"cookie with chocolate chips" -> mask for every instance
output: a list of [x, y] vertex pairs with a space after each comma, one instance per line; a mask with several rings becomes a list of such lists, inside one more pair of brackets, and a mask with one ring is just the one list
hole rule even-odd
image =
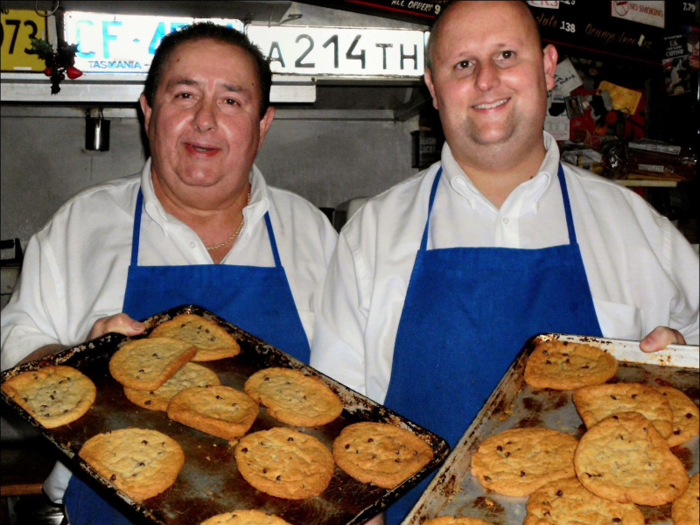
[[113, 354], [109, 362], [109, 371], [113, 378], [125, 386], [137, 390], [153, 391], [161, 386], [191, 359], [196, 354], [197, 349], [189, 343], [175, 339], [163, 337], [156, 338], [137, 339], [129, 341]]
[[144, 408], [156, 411], [167, 411], [170, 400], [180, 391], [190, 388], [220, 385], [220, 380], [216, 373], [203, 366], [189, 362], [180, 369], [160, 387], [153, 391], [135, 390], [128, 387], [124, 387], [124, 392], [127, 398], [135, 404]]
[[249, 510], [238, 510], [217, 515], [210, 518], [200, 523], [200, 525], [290, 525], [288, 522], [274, 515], [270, 515], [255, 509]]
[[512, 496], [522, 496], [529, 495], [549, 482], [575, 476], [573, 460], [578, 440], [570, 435], [547, 428], [518, 428], [504, 431], [488, 438], [481, 443], [472, 458], [471, 472], [483, 487], [499, 493]]
[[700, 485], [699, 474], [697, 473], [691, 477], [688, 487], [682, 496], [673, 502], [672, 509], [672, 517], [674, 525], [698, 525], [700, 522]]
[[383, 488], [392, 489], [416, 473], [433, 459], [433, 451], [427, 443], [411, 432], [388, 424], [369, 422], [360, 422], [345, 427], [333, 443], [333, 456], [338, 466], [350, 476], [363, 483], [369, 483]]
[[154, 430], [134, 428], [128, 428], [96, 435], [89, 439], [79, 451], [79, 455], [102, 476], [118, 489], [123, 491], [136, 503], [157, 495], [169, 488], [175, 481], [184, 463], [184, 453], [180, 445], [167, 435]]
[[235, 459], [239, 472], [250, 485], [264, 493], [281, 498], [295, 500], [309, 498], [320, 494], [328, 487], [334, 471], [333, 457], [327, 447], [314, 437], [286, 427], [276, 427], [269, 430], [251, 433], [242, 438], [235, 448]]
[[618, 366], [617, 360], [610, 354], [591, 345], [557, 340], [540, 342], [528, 358], [524, 376], [527, 383], [536, 388], [548, 388], [558, 390], [571, 390], [585, 386], [602, 384], [615, 376]]
[[96, 395], [96, 388], [93, 382], [86, 376], [76, 369], [66, 366], [47, 366], [38, 370], [23, 372], [5, 381], [2, 385], [2, 391], [46, 428], [55, 428], [72, 422], [83, 416], [94, 403]]
[[627, 412], [638, 412], [652, 422], [657, 431], [665, 438], [672, 434], [673, 413], [669, 401], [654, 388], [638, 383], [616, 383], [584, 387], [573, 392], [572, 399], [579, 413], [587, 428], [591, 427], [612, 414]]
[[198, 351], [192, 361], [209, 361], [232, 357], [240, 353], [241, 349], [236, 339], [217, 323], [194, 314], [181, 314], [170, 320], [159, 325], [151, 332], [150, 337], [170, 337], [184, 341], [196, 347]]
[[698, 407], [689, 397], [679, 390], [672, 387], [667, 387], [655, 387], [669, 402], [673, 413], [672, 432], [666, 439], [671, 447], [679, 445], [689, 440], [700, 433], [700, 415]]
[[633, 504], [621, 504], [598, 497], [583, 487], [576, 477], [554, 481], [542, 487], [529, 496], [527, 503], [527, 514], [522, 525], [558, 525], [579, 523], [589, 525], [644, 525], [645, 519], [641, 511]]
[[298, 370], [277, 367], [273, 367], [258, 371], [248, 378], [244, 386], [245, 392], [258, 402], [265, 406], [268, 414], [281, 422], [296, 426], [308, 427], [327, 424], [334, 420], [341, 414], [343, 407], [341, 400], [333, 391], [316, 377], [308, 376]]
[[659, 506], [675, 500], [687, 489], [688, 476], [682, 462], [672, 453], [668, 444], [650, 421], [637, 412], [627, 412], [607, 417], [589, 429], [583, 436], [575, 453], [574, 462], [577, 477], [586, 489], [603, 498], [620, 503], [635, 503], [640, 505]]
[[231, 387], [218, 385], [206, 387], [196, 387], [183, 390], [176, 394], [170, 401], [167, 408], [168, 417], [173, 420], [206, 433], [225, 439], [232, 440], [242, 436], [248, 431], [254, 422], [259, 412], [259, 405], [245, 393]]

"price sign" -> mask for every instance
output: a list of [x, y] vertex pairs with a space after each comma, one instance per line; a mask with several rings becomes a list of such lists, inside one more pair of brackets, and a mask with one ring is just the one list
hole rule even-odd
[[34, 54], [29, 54], [31, 47], [30, 38], [47, 39], [46, 18], [39, 15], [33, 10], [3, 10], [0, 15], [1, 61], [1, 71], [43, 71], [46, 67], [45, 63]]

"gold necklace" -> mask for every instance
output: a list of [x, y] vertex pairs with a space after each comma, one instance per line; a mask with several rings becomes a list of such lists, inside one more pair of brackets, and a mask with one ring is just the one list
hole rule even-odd
[[[227, 245], [237, 238], [244, 224], [245, 220], [243, 218], [238, 227], [232, 235], [225, 241], [219, 244], [212, 246], [206, 247], [207, 251], [211, 251], [219, 249]], [[247, 201], [246, 206], [248, 206], [250, 201], [250, 192], [248, 192]]]

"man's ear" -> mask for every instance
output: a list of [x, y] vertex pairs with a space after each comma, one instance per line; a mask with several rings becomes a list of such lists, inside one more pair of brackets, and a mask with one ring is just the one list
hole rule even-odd
[[275, 108], [271, 106], [269, 106], [265, 114], [260, 121], [260, 128], [258, 150], [262, 146], [264, 139], [269, 128], [274, 118]]
[[430, 68], [425, 68], [424, 73], [424, 79], [427, 86], [430, 92], [432, 99], [434, 108], [439, 111], [438, 103], [433, 82], [432, 75]]
[[553, 89], [555, 82], [554, 78], [558, 59], [558, 53], [556, 49], [553, 45], [549, 44], [543, 49], [543, 58], [544, 68], [547, 90]]
[[139, 101], [142, 111], [144, 115], [144, 124], [146, 133], [148, 134], [150, 121], [152, 110], [147, 101], [144, 92], [140, 96]]

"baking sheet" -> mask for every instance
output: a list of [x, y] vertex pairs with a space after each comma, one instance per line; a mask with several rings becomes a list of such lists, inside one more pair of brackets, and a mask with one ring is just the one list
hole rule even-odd
[[[417, 525], [428, 519], [444, 515], [480, 518], [495, 525], [521, 525], [525, 517], [527, 497], [516, 497], [501, 495], [483, 488], [471, 473], [471, 457], [479, 443], [490, 436], [507, 429], [525, 427], [546, 427], [570, 434], [580, 439], [586, 430], [571, 399], [572, 391], [559, 391], [534, 388], [524, 382], [524, 371], [528, 356], [539, 341], [557, 339], [591, 344], [602, 348], [617, 358], [619, 362], [618, 373], [610, 382], [638, 382], [649, 385], [672, 386], [682, 391], [698, 405], [700, 353], [697, 346], [673, 345], [658, 353], [646, 354], [639, 349], [639, 342], [593, 338], [559, 334], [543, 334], [530, 339], [525, 345], [512, 365], [409, 514], [401, 525]], [[685, 465], [689, 475], [696, 473], [699, 465], [698, 436], [672, 449]], [[639, 506], [645, 517], [647, 525], [671, 525], [671, 504], [658, 507]]]
[[[47, 430], [2, 392], [2, 400], [57, 447], [86, 481], [138, 523], [146, 523], [194, 525], [214, 515], [232, 510], [253, 508], [277, 515], [294, 525], [325, 525], [360, 524], [377, 514], [404, 494], [444, 461], [450, 451], [446, 441], [380, 405], [332, 380], [308, 366], [209, 312], [194, 305], [187, 305], [169, 310], [145, 320], [148, 334], [155, 326], [181, 313], [197, 314], [217, 322], [238, 340], [242, 352], [233, 358], [199, 363], [217, 373], [223, 384], [241, 390], [248, 377], [260, 369], [276, 366], [298, 369], [317, 377], [339, 395], [344, 405], [343, 414], [328, 425], [298, 429], [317, 438], [330, 449], [333, 441], [346, 425], [361, 421], [389, 423], [411, 431], [429, 444], [434, 452], [434, 459], [420, 471], [396, 488], [389, 490], [358, 482], [336, 467], [329, 487], [319, 496], [297, 501], [276, 498], [255, 490], [239, 475], [234, 458], [234, 448], [229, 442], [169, 420], [165, 412], [150, 411], [134, 405], [125, 397], [122, 386], [110, 376], [107, 365], [111, 356], [129, 337], [111, 334], [42, 359], [1, 372], [2, 382], [24, 371], [59, 364], [76, 367], [95, 383], [97, 390], [95, 403], [86, 414], [72, 424]], [[84, 442], [95, 434], [127, 427], [150, 428], [165, 433], [179, 442], [185, 452], [185, 463], [174, 485], [159, 495], [137, 505], [76, 455]], [[261, 408], [260, 414], [249, 433], [285, 425], [272, 418]]]

